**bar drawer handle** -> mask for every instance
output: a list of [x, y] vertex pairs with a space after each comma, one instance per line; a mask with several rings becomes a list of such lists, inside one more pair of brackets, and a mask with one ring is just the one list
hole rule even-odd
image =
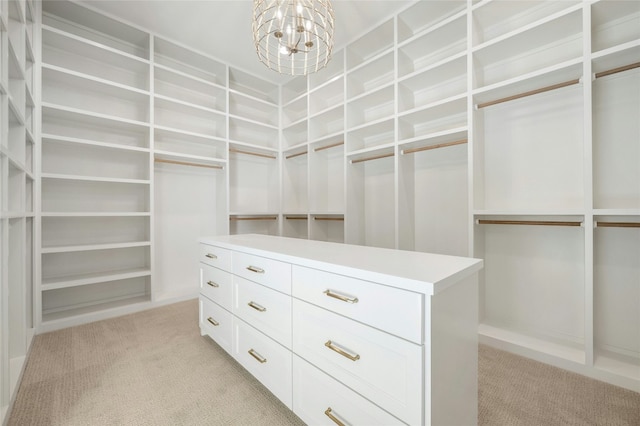
[[256, 310], [260, 312], [265, 312], [267, 309], [264, 307], [252, 301], [248, 303], [248, 307], [249, 306]]
[[328, 296], [345, 302], [353, 304], [358, 303], [358, 300], [359, 301], [357, 297], [350, 297], [339, 294], [332, 291], [328, 289], [323, 292], [323, 293]]
[[253, 272], [262, 274], [263, 272], [264, 274], [265, 270], [261, 268], [254, 266], [248, 266], [246, 269]]
[[339, 426], [347, 426], [333, 414], [332, 411], [331, 407], [329, 407], [325, 410], [324, 414], [328, 417], [335, 423]]
[[215, 254], [209, 253], [204, 256], [211, 259], [216, 259], [218, 258]]
[[218, 284], [212, 281], [207, 281], [207, 284], [212, 287], [218, 288], [219, 286]]
[[341, 348], [337, 346], [330, 340], [328, 340], [325, 344], [326, 347], [351, 360], [352, 361], [356, 361], [360, 359], [360, 355], [358, 354], [353, 355], [348, 353], [348, 352]]
[[267, 359], [258, 354], [254, 349], [251, 349], [247, 352], [258, 361], [261, 363], [266, 363], [267, 361]]
[[207, 321], [210, 323], [214, 326], [219, 326], [219, 323], [212, 318], [213, 317], [209, 317], [208, 316]]

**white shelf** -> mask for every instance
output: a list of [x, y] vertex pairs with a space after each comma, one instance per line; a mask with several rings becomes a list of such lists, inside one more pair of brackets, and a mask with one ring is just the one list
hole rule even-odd
[[136, 147], [132, 146], [126, 146], [110, 143], [96, 141], [85, 139], [61, 136], [52, 134], [42, 134], [41, 138], [43, 143], [51, 142], [84, 145], [120, 150], [146, 153], [150, 152], [149, 148]]
[[[136, 304], [142, 306], [150, 304], [150, 297], [148, 294], [141, 292], [140, 294], [123, 296], [124, 297], [112, 298], [111, 300], [71, 307], [67, 307], [57, 310], [44, 311], [42, 315], [43, 326], [47, 327], [58, 328], [64, 327], [69, 319], [74, 319], [76, 323], [81, 323], [89, 321], [95, 317], [96, 313], [101, 313], [111, 311], [117, 312], [125, 308], [134, 308]], [[60, 324], [56, 327], [56, 323]]]
[[138, 247], [148, 247], [151, 245], [150, 241], [140, 241], [138, 242], [117, 243], [103, 244], [72, 245], [64, 246], [59, 246], [43, 247], [41, 250], [41, 254], [74, 252], [82, 251], [99, 250], [116, 249]]
[[98, 182], [111, 183], [137, 184], [144, 185], [149, 185], [151, 180], [132, 179], [110, 178], [106, 177], [92, 176], [83, 176], [71, 175], [48, 173], [42, 173], [41, 176], [44, 179], [54, 179], [74, 181]]
[[152, 213], [148, 212], [116, 212], [118, 211], [110, 212], [55, 212], [43, 211], [41, 214], [42, 217], [66, 217], [70, 218], [75, 217], [150, 217]]
[[109, 273], [101, 273], [85, 274], [77, 276], [46, 279], [43, 278], [42, 287], [43, 285], [43, 291], [49, 291], [64, 288], [74, 287], [102, 283], [112, 281], [122, 280], [134, 278], [150, 276], [152, 271], [143, 268], [139, 269]]
[[143, 127], [149, 127], [149, 123], [142, 121], [129, 119], [102, 113], [93, 112], [79, 108], [70, 107], [50, 102], [42, 102], [41, 105], [44, 116], [48, 110], [77, 115], [77, 118], [81, 120], [85, 119], [90, 120], [94, 119], [105, 120], [125, 125], [129, 125]]
[[479, 333], [481, 340], [486, 339], [515, 346], [528, 349], [535, 352], [539, 352], [579, 364], [585, 364], [585, 351], [577, 345], [571, 345], [558, 343], [502, 328], [481, 323], [479, 326]]

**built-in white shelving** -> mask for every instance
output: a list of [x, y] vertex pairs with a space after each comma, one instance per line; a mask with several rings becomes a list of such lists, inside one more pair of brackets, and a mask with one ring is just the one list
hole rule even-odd
[[640, 57], [640, 5], [629, 1], [477, 1], [415, 2], [339, 50], [324, 70], [276, 84], [235, 68], [219, 60], [72, 2], [42, 2], [18, 0], [7, 0], [0, 10], [0, 118], [2, 276], [3, 325], [10, 321], [20, 326], [1, 329], [3, 367], [2, 406], [8, 406], [33, 329], [47, 330], [127, 312], [197, 293], [197, 277], [186, 274], [195, 255], [192, 242], [203, 234], [260, 233], [485, 258], [481, 280], [481, 341], [629, 388], [638, 388], [640, 365], [637, 298], [640, 197], [639, 67]]

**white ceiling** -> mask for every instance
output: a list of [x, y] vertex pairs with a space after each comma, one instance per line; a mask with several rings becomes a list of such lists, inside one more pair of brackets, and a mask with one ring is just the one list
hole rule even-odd
[[[164, 37], [184, 44], [236, 67], [253, 73], [271, 81], [283, 82], [286, 78], [267, 68], [258, 61], [252, 41], [251, 28], [252, 0], [79, 0], [79, 2]], [[415, 0], [332, 0], [336, 23], [335, 34], [335, 50], [338, 50], [365, 33]]]

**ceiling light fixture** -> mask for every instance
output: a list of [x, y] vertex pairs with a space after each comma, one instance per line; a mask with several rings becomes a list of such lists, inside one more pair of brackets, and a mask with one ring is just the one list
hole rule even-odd
[[254, 42], [259, 60], [269, 68], [282, 74], [299, 75], [306, 75], [317, 71], [326, 66], [330, 59], [333, 47], [334, 25], [334, 17], [332, 5], [330, 0], [254, 0], [252, 29]]

